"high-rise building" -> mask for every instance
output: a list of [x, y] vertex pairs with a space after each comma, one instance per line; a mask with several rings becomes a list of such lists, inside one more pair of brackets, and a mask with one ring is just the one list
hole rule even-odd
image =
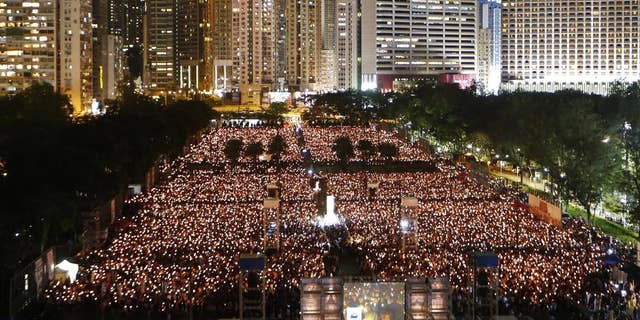
[[57, 65], [56, 41], [57, 3], [51, 0], [33, 0], [29, 2], [17, 1], [2, 1], [0, 8], [0, 52], [0, 94], [10, 94], [24, 89], [34, 82], [45, 81], [56, 87]]
[[287, 5], [285, 10], [286, 18], [286, 48], [287, 70], [287, 83], [290, 90], [301, 91], [316, 90], [319, 73], [321, 41], [320, 22], [321, 17], [319, 0], [300, 1], [296, 0], [287, 0]]
[[175, 90], [177, 82], [176, 64], [177, 60], [175, 48], [176, 43], [175, 34], [176, 19], [175, 10], [175, 0], [149, 0], [145, 2], [146, 8], [144, 16], [144, 46], [143, 63], [144, 67], [143, 78], [143, 83], [146, 89], [152, 93], [166, 94], [167, 91]]
[[508, 90], [520, 89], [538, 91], [554, 91], [564, 89], [575, 89], [592, 93], [607, 94], [613, 81], [637, 81], [640, 77], [639, 4], [637, 0], [628, 1], [610, 0], [593, 1], [589, 0], [502, 0], [502, 75], [503, 87]]
[[233, 48], [234, 42], [232, 36], [233, 0], [209, 0], [207, 12], [208, 16], [205, 40], [205, 52], [206, 76], [207, 82], [204, 86], [211, 90], [226, 91], [232, 87], [231, 80], [233, 73]]
[[477, 75], [476, 80], [478, 85], [484, 93], [497, 93], [500, 87], [501, 73], [501, 3], [497, 0], [479, 0], [478, 13], [477, 48]]
[[335, 85], [338, 90], [353, 89], [358, 89], [358, 0], [336, 0], [336, 20], [335, 47], [336, 56], [335, 73]]
[[430, 78], [444, 74], [462, 75], [458, 79], [470, 83], [475, 76], [476, 44], [476, 24], [477, 6], [475, 0], [450, 1], [446, 0], [378, 0], [361, 2], [362, 17], [361, 42], [363, 89], [378, 88], [385, 90], [390, 90], [402, 85], [408, 81]]
[[232, 25], [233, 50], [234, 82], [238, 85], [251, 85], [274, 84], [275, 78], [276, 56], [275, 52], [276, 44], [276, 17], [274, 1], [270, 0], [233, 0]]
[[41, 81], [48, 82], [58, 91], [69, 96], [76, 115], [86, 112], [90, 109], [93, 96], [93, 81], [92, 4], [91, 0], [57, 0], [7, 1], [0, 2], [0, 28], [4, 31], [0, 36], [0, 94], [10, 94], [24, 89], [33, 83]]
[[121, 36], [124, 46], [127, 47], [131, 45], [142, 45], [144, 28], [143, 28], [144, 0], [108, 0], [108, 17], [107, 26], [109, 34]]
[[240, 90], [243, 103], [259, 104], [263, 102], [266, 92], [271, 91], [276, 84], [277, 46], [276, 42], [277, 36], [277, 23], [276, 2], [272, 0], [232, 0], [232, 22], [231, 27], [232, 41], [232, 56], [233, 70], [232, 82], [234, 86]]
[[204, 0], [182, 0], [176, 2], [176, 13], [177, 17], [176, 22], [176, 44], [175, 48], [177, 61], [178, 89], [197, 90], [201, 89], [200, 84], [200, 80], [204, 74], [203, 70], [204, 64], [204, 34], [207, 5]]
[[277, 39], [276, 40], [276, 53], [277, 57], [276, 78], [277, 84], [275, 89], [281, 91], [285, 90], [287, 75], [287, 54], [286, 47], [287, 31], [286, 27], [287, 17], [285, 13], [285, 9], [287, 5], [287, 0], [276, 0], [276, 8], [277, 12], [276, 23], [277, 23], [276, 30]]
[[327, 91], [336, 89], [336, 61], [336, 21], [336, 0], [319, 0], [319, 27], [317, 31], [319, 34], [319, 58], [317, 82], [315, 89], [319, 91]]
[[93, 97], [93, 78], [92, 7], [92, 0], [61, 0], [59, 6], [58, 52], [59, 56], [58, 71], [58, 88], [60, 92], [69, 96], [74, 109], [74, 113], [82, 113], [90, 110]]

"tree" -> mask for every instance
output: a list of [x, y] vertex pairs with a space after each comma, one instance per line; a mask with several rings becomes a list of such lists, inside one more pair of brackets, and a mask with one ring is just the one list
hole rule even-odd
[[104, 204], [123, 189], [129, 183], [141, 181], [148, 170], [162, 158], [169, 158], [181, 151], [187, 137], [208, 125], [213, 110], [200, 102], [180, 101], [165, 108], [152, 99], [138, 94], [132, 89], [115, 102], [105, 115], [98, 117], [87, 116], [71, 118], [71, 109], [66, 96], [56, 93], [49, 84], [36, 84], [15, 95], [0, 97], [0, 157], [7, 175], [0, 178], [0, 201], [3, 205], [4, 219], [0, 227], [0, 238], [6, 245], [2, 251], [3, 261], [11, 262], [11, 266], [1, 265], [6, 271], [21, 266], [15, 261], [28, 261], [49, 245], [78, 240], [81, 228], [80, 213]]
[[208, 105], [204, 101], [190, 100], [178, 100], [166, 107], [163, 113], [165, 120], [169, 127], [175, 134], [175, 136], [179, 139], [178, 144], [182, 145], [186, 139], [196, 133], [199, 129], [207, 126], [212, 118], [217, 117], [218, 114]]
[[257, 161], [258, 156], [259, 156], [264, 152], [264, 148], [261, 142], [257, 141], [258, 142], [253, 142], [248, 144], [245, 151], [245, 155], [252, 158], [254, 162]]
[[550, 137], [545, 147], [548, 155], [542, 162], [550, 167], [552, 175], [558, 183], [566, 197], [577, 202], [586, 209], [589, 221], [592, 214], [593, 206], [601, 201], [603, 194], [614, 184], [612, 179], [619, 167], [619, 158], [616, 154], [613, 144], [607, 143], [604, 139], [608, 135], [607, 128], [602, 118], [596, 112], [596, 104], [604, 102], [600, 98], [570, 91], [555, 93], [551, 101], [555, 109], [552, 122], [555, 130], [546, 134]]
[[370, 140], [362, 139], [357, 142], [356, 147], [360, 153], [363, 160], [367, 160], [371, 158], [376, 153], [376, 149], [374, 145]]
[[417, 87], [408, 93], [408, 94], [414, 98], [409, 101], [407, 109], [405, 119], [415, 125], [417, 129], [424, 131], [429, 135], [441, 143], [448, 144], [454, 149], [461, 153], [467, 131], [467, 118], [465, 112], [469, 107], [476, 104], [475, 98], [471, 92], [467, 90], [462, 90], [455, 85], [439, 85], [435, 86], [428, 83], [420, 83]]
[[281, 158], [281, 154], [287, 150], [288, 146], [285, 139], [280, 135], [278, 134], [272, 138], [268, 147], [268, 152], [273, 156], [276, 161], [279, 161]]
[[235, 162], [237, 161], [241, 154], [242, 153], [243, 143], [241, 140], [237, 139], [231, 139], [226, 142], [226, 143], [223, 151], [225, 155], [230, 161]]
[[283, 116], [287, 111], [288, 113], [289, 109], [286, 103], [282, 102], [275, 102], [270, 104], [266, 111], [266, 113], [270, 120], [274, 120], [280, 123], [284, 122], [283, 121]]
[[361, 91], [351, 90], [336, 92], [331, 92], [316, 96], [313, 102], [313, 106], [306, 117], [306, 119], [310, 119], [317, 120], [321, 118], [326, 118], [337, 115], [343, 116], [346, 122], [360, 124], [367, 123], [376, 116], [376, 107], [373, 103], [374, 100], [378, 101], [381, 97], [377, 97], [373, 94], [366, 94]]
[[336, 156], [339, 160], [345, 162], [354, 156], [354, 149], [351, 140], [347, 137], [342, 136], [336, 139], [333, 144], [332, 149]]
[[2, 124], [2, 129], [7, 129], [6, 125], [28, 122], [35, 126], [55, 126], [64, 125], [70, 122], [70, 117], [73, 111], [73, 109], [68, 97], [59, 93], [55, 92], [53, 86], [45, 82], [39, 82], [33, 84], [29, 87], [13, 96], [6, 96], [0, 97], [0, 124]]
[[394, 144], [389, 142], [383, 142], [378, 145], [378, 150], [381, 156], [387, 160], [389, 160], [399, 155], [399, 151], [398, 147]]
[[621, 190], [626, 196], [626, 205], [632, 221], [640, 224], [640, 83], [637, 82], [626, 87], [622, 88], [612, 96], [612, 100], [617, 101], [619, 105], [618, 112], [621, 118], [612, 120], [618, 130], [618, 134], [622, 151], [623, 163], [623, 167], [621, 183]]

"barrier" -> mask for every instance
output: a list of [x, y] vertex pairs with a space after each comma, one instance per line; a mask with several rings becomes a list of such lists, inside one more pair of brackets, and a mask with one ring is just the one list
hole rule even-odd
[[528, 194], [528, 200], [530, 212], [532, 213], [542, 220], [552, 225], [561, 226], [561, 211], [559, 207], [544, 200], [537, 196], [532, 194]]

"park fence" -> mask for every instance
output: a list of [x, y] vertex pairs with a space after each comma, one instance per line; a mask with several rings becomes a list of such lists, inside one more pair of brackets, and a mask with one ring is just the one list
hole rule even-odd
[[9, 280], [9, 312], [11, 318], [32, 303], [37, 301], [42, 297], [42, 293], [49, 283], [54, 280], [55, 272], [55, 266], [70, 256], [74, 250], [71, 246], [55, 246], [48, 249], [35, 259], [13, 274]]

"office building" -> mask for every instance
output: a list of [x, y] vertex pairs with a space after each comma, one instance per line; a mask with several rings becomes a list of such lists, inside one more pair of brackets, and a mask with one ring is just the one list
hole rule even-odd
[[177, 81], [176, 64], [177, 59], [175, 49], [175, 0], [150, 0], [146, 2], [146, 10], [144, 16], [144, 46], [143, 63], [144, 67], [143, 78], [143, 83], [146, 90], [153, 94], [167, 94], [168, 91], [175, 90]]
[[575, 89], [591, 93], [607, 94], [613, 81], [636, 81], [640, 79], [639, 1], [591, 0], [503, 0], [502, 17], [502, 87], [507, 90], [555, 91], [565, 89]]
[[498, 92], [500, 86], [501, 74], [501, 5], [499, 1], [495, 0], [480, 0], [478, 8], [477, 57], [477, 75], [476, 79], [480, 92], [488, 94], [494, 94]]
[[384, 90], [398, 89], [416, 80], [435, 78], [444, 74], [454, 74], [456, 81], [463, 85], [469, 85], [475, 77], [476, 43], [476, 1], [422, 0], [378, 0], [376, 1], [361, 1], [361, 33], [362, 89], [378, 88]]

